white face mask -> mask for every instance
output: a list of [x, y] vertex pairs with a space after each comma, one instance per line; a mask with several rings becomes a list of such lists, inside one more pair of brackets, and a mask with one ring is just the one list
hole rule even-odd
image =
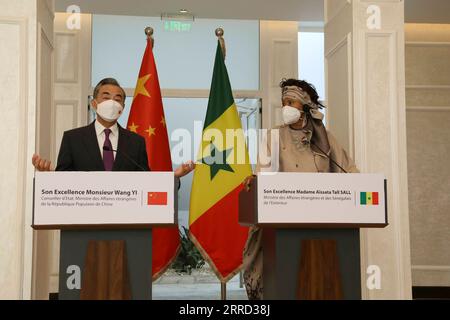
[[283, 121], [285, 125], [289, 125], [297, 123], [300, 119], [302, 115], [302, 112], [296, 108], [289, 106], [284, 106], [282, 109], [282, 113]]
[[123, 109], [123, 106], [118, 102], [114, 100], [108, 100], [100, 103], [97, 106], [96, 112], [98, 116], [99, 116], [106, 121], [110, 122], [114, 122], [115, 121], [119, 118], [122, 113]]

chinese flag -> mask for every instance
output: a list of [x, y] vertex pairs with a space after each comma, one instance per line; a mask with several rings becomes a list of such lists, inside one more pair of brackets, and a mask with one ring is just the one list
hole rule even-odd
[[148, 192], [148, 205], [167, 205], [168, 201], [167, 200], [167, 192]]
[[[147, 40], [147, 45], [143, 58], [128, 122], [128, 129], [144, 137], [146, 141], [146, 146], [149, 165], [152, 171], [172, 171], [172, 164], [168, 137], [159, 82], [153, 53], [151, 40]], [[178, 227], [170, 228], [153, 228], [153, 243], [152, 250], [153, 254], [152, 267], [152, 275], [154, 281], [165, 272], [177, 255], [180, 247], [180, 243]]]

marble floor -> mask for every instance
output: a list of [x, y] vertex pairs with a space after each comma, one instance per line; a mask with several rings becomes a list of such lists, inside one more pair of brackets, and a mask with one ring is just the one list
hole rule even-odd
[[[184, 276], [170, 275], [172, 276], [167, 276], [153, 284], [153, 300], [219, 300], [221, 297], [221, 287], [220, 283], [214, 276], [208, 275], [200, 276], [196, 275], [190, 276]], [[227, 283], [227, 300], [247, 300], [247, 296], [244, 287], [240, 288], [239, 274]]]

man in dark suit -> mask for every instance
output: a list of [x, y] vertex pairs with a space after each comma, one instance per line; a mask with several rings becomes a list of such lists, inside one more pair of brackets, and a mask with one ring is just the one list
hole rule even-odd
[[[124, 91], [116, 80], [111, 78], [105, 78], [95, 87], [93, 95], [94, 99], [91, 104], [97, 114], [97, 119], [90, 125], [65, 132], [62, 140], [57, 163], [55, 171], [149, 171], [146, 148], [145, 139], [137, 134], [123, 128], [116, 122], [123, 111], [126, 96]], [[51, 171], [51, 162], [42, 158], [38, 155], [33, 155], [32, 162], [36, 169], [40, 171]], [[194, 166], [192, 162], [188, 162], [175, 170], [175, 176], [179, 178], [187, 174], [193, 170]]]
[[[93, 123], [87, 126], [67, 131], [63, 135], [56, 168], [57, 171], [149, 171], [145, 139], [137, 134], [122, 128], [117, 122], [125, 107], [125, 93], [116, 80], [108, 78], [101, 81], [96, 87], [93, 94], [94, 100], [90, 103], [96, 111], [97, 117]], [[116, 260], [123, 257], [118, 255], [119, 250], [111, 250], [106, 247], [102, 247], [100, 256], [107, 257], [107, 261], [95, 258], [95, 250], [100, 250], [100, 246], [91, 251], [86, 241], [92, 234], [80, 233], [77, 239], [70, 239], [70, 233], [63, 232], [61, 236], [61, 248], [71, 248], [75, 245], [79, 245], [81, 251], [84, 245], [87, 249], [85, 256], [93, 257], [90, 268], [86, 263], [82, 274], [98, 274], [105, 269], [116, 267]], [[116, 297], [115, 289], [121, 287], [121, 278], [114, 272], [109, 275], [101, 281], [93, 281], [86, 287], [90, 287], [85, 293], [92, 299], [88, 292], [95, 292], [110, 297]], [[32, 162], [36, 169], [40, 171], [51, 171], [51, 162], [34, 154]], [[107, 230], [98, 237], [103, 239], [105, 232], [109, 237], [114, 235], [114, 239], [121, 239], [126, 240], [127, 244], [132, 243], [127, 233]], [[194, 169], [193, 162], [184, 164], [175, 170], [175, 177], [180, 178]], [[137, 269], [133, 272], [146, 283], [151, 279], [150, 272], [143, 272]], [[67, 255], [60, 260], [69, 259]], [[129, 298], [131, 292], [124, 295]], [[148, 240], [141, 242], [148, 245]], [[63, 257], [64, 249], [60, 252]], [[128, 263], [134, 263], [133, 259]]]

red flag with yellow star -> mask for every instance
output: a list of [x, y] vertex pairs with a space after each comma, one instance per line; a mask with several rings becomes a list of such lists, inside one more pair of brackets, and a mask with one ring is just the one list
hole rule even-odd
[[[152, 171], [172, 171], [172, 166], [169, 142], [164, 113], [160, 88], [155, 61], [153, 53], [151, 40], [147, 40], [147, 46], [143, 58], [128, 122], [128, 129], [144, 137], [146, 141], [146, 146], [149, 165]], [[152, 251], [152, 271], [153, 281], [165, 272], [177, 255], [180, 247], [180, 241], [178, 227], [171, 228], [153, 228]]]

